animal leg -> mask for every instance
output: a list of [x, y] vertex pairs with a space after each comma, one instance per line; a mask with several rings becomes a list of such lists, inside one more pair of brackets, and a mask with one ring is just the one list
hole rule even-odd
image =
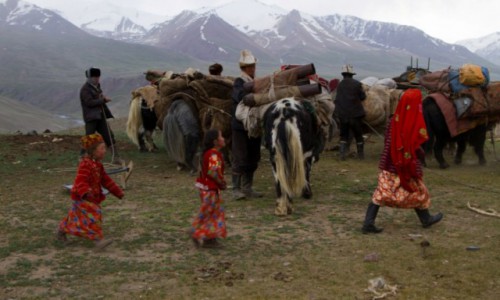
[[280, 216], [286, 216], [288, 213], [288, 207], [287, 202], [288, 202], [285, 195], [284, 195], [281, 197], [277, 198], [276, 202], [275, 215]]
[[464, 153], [466, 149], [466, 140], [463, 138], [459, 138], [457, 141], [457, 148], [456, 150], [454, 162], [458, 165], [462, 163], [463, 152]]
[[287, 214], [287, 203], [286, 194], [283, 193], [281, 187], [280, 183], [277, 179], [275, 184], [276, 188], [277, 196], [275, 211], [275, 215], [280, 216], [286, 216]]
[[477, 156], [478, 156], [479, 162], [480, 165], [484, 165], [486, 164], [486, 160], [484, 154], [484, 143], [478, 145], [474, 145], [474, 150]]
[[144, 152], [148, 151], [148, 149], [146, 145], [144, 136], [145, 134], [142, 130], [138, 135], [139, 148], [140, 152]]
[[437, 160], [441, 169], [445, 169], [449, 167], [449, 165], [446, 161], [443, 156], [443, 150], [446, 144], [446, 141], [441, 139], [436, 139], [434, 147], [434, 153]]
[[154, 142], [152, 134], [153, 134], [153, 132], [149, 130], [146, 130], [144, 133], [145, 142], [147, 149], [149, 152], [153, 152], [158, 149]]
[[307, 158], [305, 163], [306, 173], [306, 179], [307, 183], [302, 192], [302, 197], [305, 199], [311, 199], [313, 195], [310, 183], [310, 174], [312, 166], [312, 160], [311, 158]]
[[291, 198], [287, 195], [285, 195], [286, 201], [287, 210], [287, 214], [292, 214], [293, 212], [293, 202]]

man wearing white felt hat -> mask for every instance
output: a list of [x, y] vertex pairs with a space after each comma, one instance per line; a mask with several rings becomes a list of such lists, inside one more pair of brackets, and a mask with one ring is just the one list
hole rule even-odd
[[241, 71], [241, 75], [234, 82], [232, 96], [233, 103], [232, 112], [232, 156], [233, 154], [232, 170], [233, 199], [236, 200], [247, 198], [263, 197], [262, 193], [256, 192], [253, 188], [253, 184], [254, 172], [256, 171], [260, 157], [261, 137], [255, 138], [250, 138], [242, 123], [235, 116], [236, 108], [246, 94], [244, 90], [244, 83], [254, 81], [257, 60], [249, 50], [242, 50], [240, 55], [239, 64]]

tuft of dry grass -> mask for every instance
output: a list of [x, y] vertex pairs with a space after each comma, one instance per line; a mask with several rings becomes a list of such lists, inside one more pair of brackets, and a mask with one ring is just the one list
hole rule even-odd
[[[370, 299], [372, 294], [365, 292], [369, 279], [382, 276], [388, 284], [398, 285], [397, 299], [496, 299], [500, 293], [500, 278], [497, 271], [500, 261], [500, 220], [476, 214], [465, 207], [468, 201], [483, 208], [500, 209], [497, 199], [500, 192], [500, 163], [493, 161], [491, 146], [487, 146], [488, 166], [480, 167], [469, 149], [462, 166], [453, 166], [448, 170], [439, 170], [435, 161], [423, 172], [433, 200], [431, 213], [444, 212], [443, 222], [424, 230], [413, 211], [381, 208], [376, 223], [386, 229], [380, 235], [362, 235], [360, 229], [366, 208], [376, 184], [378, 159], [382, 140], [373, 137], [367, 147], [367, 158], [364, 162], [352, 159], [340, 163], [335, 152], [325, 152], [312, 171], [313, 200], [294, 199], [295, 213], [287, 217], [273, 216], [275, 196], [271, 169], [265, 151], [256, 178], [256, 188], [265, 192], [265, 198], [231, 202], [229, 191], [224, 193], [228, 234], [222, 249], [195, 249], [186, 233], [198, 208], [199, 200], [192, 176], [178, 171], [163, 151], [154, 154], [140, 153], [118, 132], [123, 157], [134, 160], [135, 166], [123, 201], [110, 197], [103, 204], [105, 236], [114, 238], [115, 242], [102, 253], [94, 253], [90, 242], [78, 239], [66, 248], [54, 240], [54, 229], [70, 207], [69, 195], [60, 186], [73, 180], [78, 152], [78, 136], [61, 136], [68, 143], [41, 144], [27, 138], [0, 135], [0, 292], [0, 298], [66, 299], [70, 298], [117, 299]], [[371, 253], [378, 253], [378, 262], [364, 262], [364, 257]], [[423, 257], [420, 242], [428, 240], [430, 244]], [[466, 246], [479, 245], [480, 251], [467, 251]]]

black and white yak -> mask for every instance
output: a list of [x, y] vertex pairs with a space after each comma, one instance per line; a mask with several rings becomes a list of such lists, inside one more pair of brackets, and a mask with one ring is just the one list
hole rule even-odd
[[281, 216], [293, 213], [292, 200], [293, 196], [300, 195], [306, 199], [312, 198], [312, 192], [310, 182], [310, 173], [313, 162], [318, 159], [321, 151], [321, 140], [322, 136], [318, 127], [313, 106], [306, 100], [298, 101], [293, 98], [286, 98], [276, 102], [268, 108], [264, 116], [265, 144], [270, 153], [270, 158], [272, 165], [276, 188], [277, 198], [275, 214]]

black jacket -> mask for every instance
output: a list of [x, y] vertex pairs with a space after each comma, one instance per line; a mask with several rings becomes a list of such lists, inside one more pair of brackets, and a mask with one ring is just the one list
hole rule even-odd
[[338, 117], [343, 119], [363, 117], [365, 116], [365, 111], [361, 102], [366, 99], [366, 95], [362, 88], [362, 84], [358, 81], [352, 78], [344, 78], [339, 84], [337, 88], [337, 92], [335, 101], [335, 113]]
[[235, 130], [246, 131], [242, 122], [236, 119], [235, 114], [236, 108], [239, 103], [247, 93], [245, 92], [243, 87], [245, 82], [242, 78], [236, 78], [233, 85], [232, 98], [233, 105], [232, 106], [232, 119], [231, 124], [232, 130]]
[[96, 86], [93, 85], [88, 82], [86, 82], [82, 87], [80, 91], [80, 98], [82, 109], [83, 114], [83, 118], [86, 123], [97, 120], [101, 120], [105, 118], [114, 118], [110, 111], [105, 102], [100, 85]]

